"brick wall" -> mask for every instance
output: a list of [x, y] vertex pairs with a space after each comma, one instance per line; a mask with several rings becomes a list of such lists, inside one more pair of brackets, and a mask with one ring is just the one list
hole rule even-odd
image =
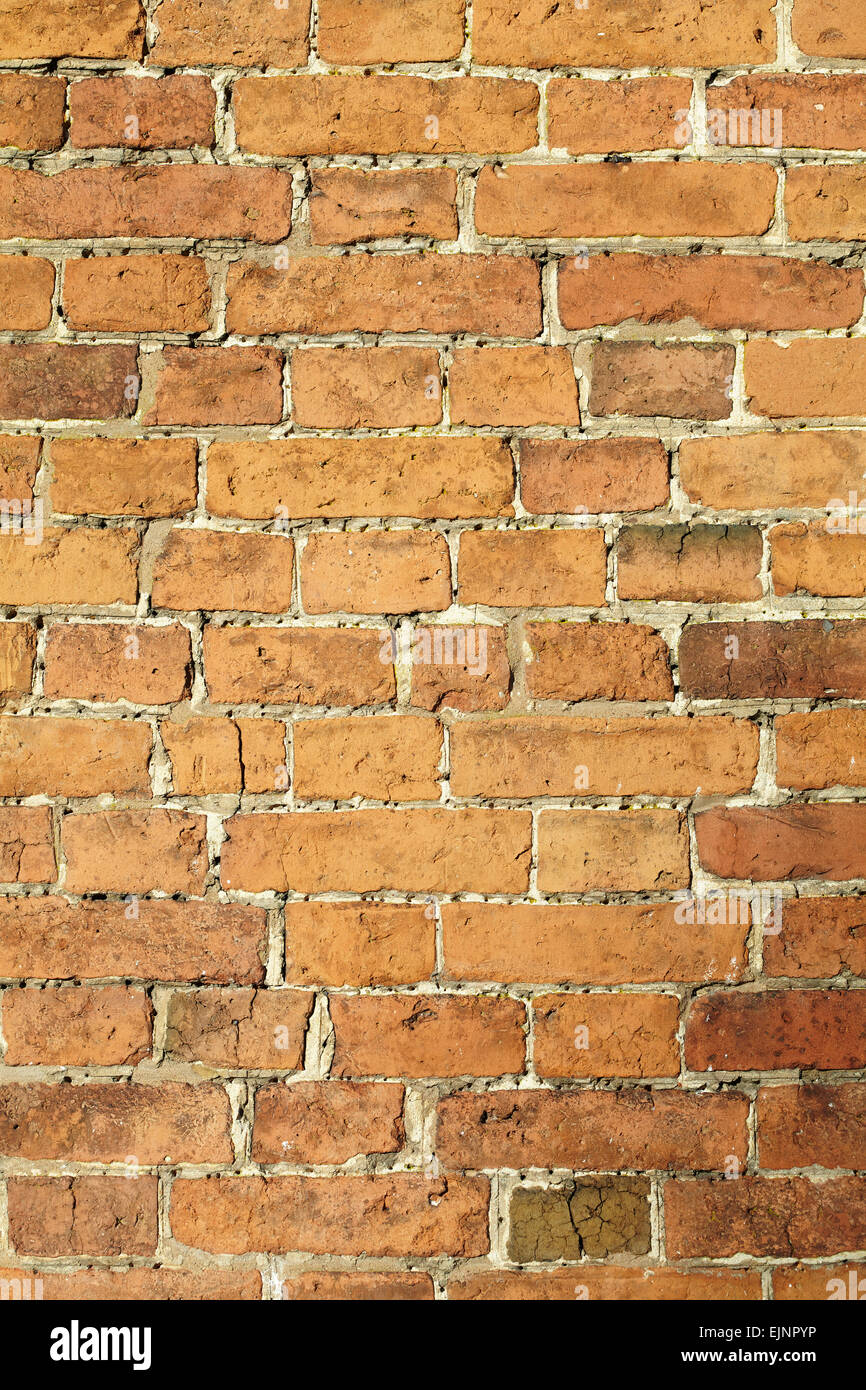
[[0, 29], [0, 1293], [50, 1298], [741, 1299], [848, 1297], [866, 1271], [866, 772], [866, 346], [862, 258], [866, 227], [866, 20], [862, 0], [474, 0], [277, 0], [4, 0]]

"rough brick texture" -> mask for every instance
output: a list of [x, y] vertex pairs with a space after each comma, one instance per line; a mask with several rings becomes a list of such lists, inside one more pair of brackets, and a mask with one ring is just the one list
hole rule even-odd
[[110, 0], [0, 0], [0, 1300], [35, 1278], [46, 1300], [803, 1300], [866, 1284], [866, 281], [866, 9], [857, 0]]

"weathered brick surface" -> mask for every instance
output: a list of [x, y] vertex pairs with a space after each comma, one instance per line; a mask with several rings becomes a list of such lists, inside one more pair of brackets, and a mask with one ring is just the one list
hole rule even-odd
[[836, 1299], [866, 1296], [866, 624], [866, 362], [862, 244], [866, 236], [866, 22], [862, 0], [438, 0], [42, 0], [0, 0], [0, 1299], [95, 1300], [503, 1301]]

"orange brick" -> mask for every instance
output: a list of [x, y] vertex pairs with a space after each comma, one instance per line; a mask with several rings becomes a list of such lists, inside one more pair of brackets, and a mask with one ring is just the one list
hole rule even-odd
[[593, 623], [560, 623], [547, 621], [526, 623], [524, 629], [526, 648], [526, 680], [529, 693], [536, 698], [576, 701], [601, 699], [639, 701], [668, 701], [674, 697], [668, 647], [662, 636], [652, 628], [631, 622]]
[[158, 20], [159, 34], [148, 55], [148, 61], [167, 67], [210, 65], [295, 67], [303, 64], [308, 57], [309, 0], [288, 0], [278, 8], [270, 6], [251, 8], [242, 0], [162, 0]]
[[117, 986], [90, 987], [75, 986], [62, 988], [8, 990], [3, 997], [3, 1030], [7, 1045], [5, 1065], [134, 1066], [151, 1052], [153, 1007], [143, 990]]
[[858, 523], [831, 515], [825, 522], [807, 524], [800, 522], [781, 524], [770, 529], [773, 584], [776, 594], [785, 595], [801, 592], [826, 596], [863, 596], [866, 591], [866, 535], [846, 533]]
[[184, 721], [165, 720], [160, 726], [160, 734], [172, 765], [172, 785], [175, 793], [187, 796], [207, 796], [211, 794], [276, 791], [283, 782], [281, 770], [285, 768], [285, 725], [279, 721], [258, 719], [227, 719], [199, 717]]
[[537, 141], [538, 88], [532, 83], [487, 77], [457, 77], [438, 80], [406, 75], [321, 75], [243, 77], [234, 84], [234, 108], [238, 145], [248, 153], [276, 155], [381, 154], [403, 151], [422, 154], [519, 152], [533, 147]]
[[67, 57], [134, 59], [141, 57], [144, 32], [144, 14], [137, 0], [118, 0], [99, 25], [94, 25], [92, 7], [84, 0], [68, 0], [60, 6], [34, 12], [24, 0], [8, 0], [4, 7], [0, 24], [0, 59], [38, 59]]
[[395, 904], [380, 902], [289, 902], [285, 904], [287, 981], [298, 985], [315, 983], [363, 987], [408, 984], [430, 977], [435, 965], [435, 924], [433, 908], [415, 904]]
[[85, 604], [106, 605], [116, 603], [135, 604], [137, 595], [137, 571], [136, 560], [139, 538], [134, 530], [45, 527], [40, 544], [30, 546], [24, 537], [0, 533], [0, 603], [20, 606], [66, 604]]
[[465, 532], [461, 537], [458, 572], [458, 590], [460, 603], [479, 603], [504, 607], [543, 606], [599, 606], [605, 603], [606, 567], [606, 549], [603, 531], [558, 528], [554, 530], [530, 529], [510, 532], [490, 531]]
[[[266, 918], [262, 909], [215, 902], [182, 902], [165, 899], [133, 901], [84, 900], [75, 904], [58, 897], [17, 897], [0, 898], [0, 975], [12, 978], [88, 979], [117, 977], [147, 980], [229, 983], [260, 983], [265, 976], [262, 961], [266, 956]], [[0, 877], [9, 881], [3, 854], [19, 853], [25, 836], [28, 853], [44, 855], [48, 863], [38, 877], [52, 880], [55, 875], [48, 810], [16, 808], [15, 816], [35, 818], [31, 825], [21, 824], [16, 844], [5, 821], [10, 808], [0, 808]]]
[[421, 892], [523, 892], [528, 886], [530, 843], [530, 813], [472, 808], [456, 810], [423, 808], [404, 810], [373, 809], [356, 811], [236, 816], [226, 823], [228, 841], [221, 854], [223, 887], [252, 892], [273, 890], [312, 893], [330, 891], [375, 892], [387, 889]]
[[52, 299], [55, 281], [54, 267], [49, 261], [30, 256], [5, 256], [0, 256], [0, 330], [15, 332], [44, 329], [50, 324], [52, 315]]
[[167, 255], [93, 256], [67, 262], [64, 273], [63, 300], [65, 319], [72, 329], [117, 332], [171, 331], [192, 333], [207, 330], [209, 298], [207, 270], [203, 261], [194, 257]]
[[325, 62], [357, 66], [370, 63], [419, 62], [443, 61], [459, 56], [464, 40], [464, 0], [443, 0], [432, 9], [418, 0], [405, 4], [398, 0], [322, 0], [318, 31], [318, 52]]
[[298, 991], [254, 989], [208, 990], [175, 993], [169, 999], [166, 1018], [166, 1051], [174, 1060], [202, 1063], [210, 1068], [292, 1070], [303, 1067], [304, 1039], [315, 995]]
[[681, 717], [641, 719], [578, 719], [567, 716], [460, 721], [451, 726], [451, 793], [463, 797], [506, 798], [553, 796], [627, 796], [647, 793], [675, 797], [694, 796], [699, 789], [706, 794], [730, 794], [750, 790], [757, 772], [760, 733], [753, 723], [709, 716], [683, 721]]
[[444, 256], [418, 255], [297, 257], [276, 268], [253, 262], [236, 262], [229, 268], [227, 324], [229, 332], [251, 335], [289, 332], [321, 335], [346, 332], [425, 332], [439, 334], [469, 333], [501, 337], [535, 337], [542, 328], [540, 277], [537, 264], [527, 257], [461, 254]]
[[784, 76], [749, 75], [707, 88], [710, 138], [712, 143], [763, 146], [773, 143], [777, 148], [862, 149], [866, 143], [866, 80], [859, 74], [848, 73], [828, 75], [810, 73]]
[[330, 1007], [336, 1035], [333, 1069], [335, 1076], [375, 1075], [416, 1077], [487, 1076], [523, 1072], [525, 1056], [523, 1003], [511, 999], [434, 994], [403, 996], [331, 996]]
[[[50, 882], [56, 878], [56, 872], [51, 812], [49, 807], [14, 807], [0, 806], [0, 881], [7, 883], [27, 883]], [[10, 899], [14, 903], [23, 902], [23, 899]]]
[[205, 818], [173, 810], [154, 809], [142, 811], [112, 811], [65, 816], [62, 827], [62, 841], [67, 860], [66, 888], [70, 893], [93, 892], [144, 893], [157, 889], [166, 893], [201, 894], [208, 869]]
[[762, 1301], [761, 1280], [759, 1271], [744, 1271], [693, 1269], [680, 1271], [669, 1267], [604, 1267], [583, 1263], [578, 1274], [570, 1267], [541, 1272], [503, 1270], [455, 1275], [448, 1282], [448, 1299], [458, 1301], [574, 1301], [576, 1297], [615, 1301]]
[[152, 751], [152, 733], [148, 724], [133, 720], [14, 716], [0, 718], [0, 796], [23, 797], [44, 794], [89, 798], [103, 793], [150, 795], [149, 761]]
[[292, 540], [283, 536], [254, 533], [223, 532], [196, 528], [173, 528], [154, 563], [152, 600], [155, 607], [177, 610], [232, 610], [283, 613], [292, 606], [294, 548]]
[[214, 515], [245, 519], [377, 517], [454, 518], [511, 515], [514, 489], [512, 456], [505, 441], [488, 437], [410, 437], [330, 438], [293, 438], [257, 441], [213, 441], [208, 450], [208, 509]]
[[401, 1172], [371, 1176], [330, 1176], [235, 1177], [176, 1180], [172, 1189], [171, 1226], [175, 1238], [185, 1245], [222, 1252], [305, 1250], [315, 1254], [358, 1254], [420, 1258], [439, 1254], [478, 1255], [489, 1250], [488, 1218], [489, 1184], [485, 1178], [469, 1177], [447, 1181]]
[[453, 423], [473, 425], [576, 425], [580, 423], [577, 387], [570, 355], [565, 348], [526, 346], [514, 348], [466, 348], [456, 351], [449, 375]]
[[211, 698], [218, 702], [253, 701], [269, 704], [358, 706], [388, 702], [394, 698], [396, 691], [390, 629], [267, 628], [208, 627], [204, 635], [205, 674]]
[[63, 142], [66, 84], [62, 78], [20, 71], [0, 73], [0, 146], [9, 146], [23, 150], [57, 150]]
[[669, 495], [668, 456], [660, 440], [628, 437], [587, 440], [522, 440], [520, 445], [521, 491], [523, 504], [529, 512], [590, 514], [651, 510], [666, 503]]
[[184, 148], [211, 145], [214, 136], [215, 92], [208, 79], [202, 76], [174, 74], [155, 79], [145, 79], [128, 76], [98, 77], [71, 83], [69, 95], [71, 144], [80, 148], [119, 146], [135, 149]]
[[676, 996], [663, 994], [583, 994], [538, 996], [533, 1002], [535, 1017], [535, 1065], [539, 1076], [600, 1076], [659, 1077], [679, 1074], [680, 1064], [676, 1035], [679, 1018], [679, 1001]]
[[468, 625], [433, 624], [414, 628], [409, 649], [412, 661], [411, 682], [411, 703], [413, 707], [439, 711], [447, 707], [464, 711], [502, 708], [507, 704], [512, 683], [505, 628]]
[[537, 904], [454, 903], [441, 905], [446, 974], [460, 980], [520, 983], [572, 979], [593, 985], [738, 978], [743, 972], [749, 913], [746, 907], [735, 921], [703, 925], [698, 932], [684, 932], [679, 905], [670, 903], [541, 905]]
[[756, 236], [764, 233], [772, 222], [777, 181], [774, 169], [753, 164], [715, 163], [604, 162], [585, 165], [511, 165], [501, 171], [486, 167], [479, 176], [476, 199], [476, 227], [481, 236], [534, 238], [641, 236], [660, 237], [697, 237]]
[[542, 0], [483, 0], [473, 16], [475, 62], [540, 67], [570, 65], [630, 68], [649, 66], [685, 66], [710, 67], [743, 63], [770, 63], [776, 54], [775, 31], [771, 0], [723, 0], [709, 10], [697, 0], [631, 0], [627, 10], [606, 14], [602, 22], [590, 7], [550, 9]]
[[[4, 1153], [22, 1159], [150, 1165], [168, 1163], [228, 1163], [232, 1158], [230, 1105], [224, 1089], [216, 1085], [192, 1085], [169, 1082], [152, 1085], [89, 1082], [79, 1086], [38, 1083], [5, 1085], [0, 1090], [0, 1124]], [[137, 1182], [126, 1176], [117, 1180], [134, 1189]]]
[[36, 630], [28, 624], [3, 622], [0, 626], [0, 695], [11, 695], [28, 693], [31, 688], [36, 648]]
[[192, 674], [192, 660], [189, 631], [177, 624], [156, 627], [142, 624], [58, 623], [49, 627], [45, 651], [44, 692], [47, 698], [110, 701], [126, 700], [136, 704], [166, 704], [189, 697]]
[[798, 166], [789, 170], [786, 180], [785, 208], [790, 238], [800, 242], [814, 239], [847, 240], [861, 239], [866, 227], [866, 170], [857, 165], [835, 164]]
[[300, 425], [327, 428], [386, 428], [431, 425], [439, 422], [442, 413], [439, 356], [437, 349], [416, 347], [324, 348], [309, 347], [292, 353], [292, 398], [294, 419]]
[[677, 811], [667, 809], [544, 811], [539, 819], [539, 886], [543, 892], [582, 892], [612, 889], [619, 892], [681, 888], [689, 882], [688, 834], [684, 820]]
[[22, 1255], [60, 1256], [103, 1255], [155, 1255], [158, 1236], [157, 1181], [156, 1177], [140, 1177], [133, 1182], [125, 1178], [87, 1176], [66, 1178], [16, 1178], [8, 1183], [9, 1230], [11, 1246]]
[[866, 344], [860, 339], [817, 339], [797, 341], [787, 346], [764, 340], [749, 342], [745, 350], [745, 383], [752, 413], [776, 418], [836, 416], [858, 416], [863, 414], [866, 385]]
[[435, 1298], [431, 1275], [424, 1273], [371, 1273], [315, 1271], [287, 1279], [282, 1286], [283, 1299], [310, 1301], [426, 1301]]
[[317, 533], [308, 537], [300, 562], [302, 604], [309, 614], [338, 612], [379, 614], [405, 612], [429, 612], [449, 608], [451, 601], [451, 565], [446, 539], [440, 534], [416, 531], [372, 532]]
[[719, 508], [754, 509], [794, 507], [826, 508], [830, 498], [847, 499], [849, 491], [859, 488], [866, 465], [866, 438], [858, 432], [847, 430], [815, 431], [788, 431], [684, 440], [679, 450], [680, 482], [692, 501]]
[[52, 441], [50, 450], [53, 467], [52, 499], [55, 511], [76, 515], [172, 516], [181, 514], [193, 508], [196, 502], [196, 449], [194, 440], [178, 438], [166, 439], [58, 439]]
[[772, 934], [764, 933], [764, 968], [767, 975], [797, 978], [830, 978], [847, 972], [866, 978], [866, 905], [861, 897], [831, 897], [786, 899], [783, 904], [784, 932]]
[[356, 1083], [330, 1080], [323, 1082], [298, 1082], [290, 1086], [271, 1085], [257, 1092], [252, 1149], [253, 1161], [259, 1163], [343, 1164], [359, 1154], [394, 1153], [404, 1146], [402, 1115], [404, 1091], [402, 1086], [386, 1083]]
[[791, 714], [778, 717], [775, 722], [778, 785], [803, 789], [842, 786], [856, 787], [866, 783], [866, 710], [841, 708], [804, 714]]
[[683, 112], [689, 112], [692, 94], [692, 82], [683, 78], [652, 77], [615, 81], [597, 81], [586, 78], [553, 79], [548, 85], [548, 137], [551, 148], [576, 153], [611, 153], [675, 148], [689, 142], [678, 138], [683, 122]]
[[415, 716], [359, 717], [295, 722], [293, 726], [294, 750], [293, 766], [294, 774], [293, 786], [296, 798], [314, 800], [348, 800], [356, 796], [394, 802], [439, 800], [440, 795], [439, 764], [442, 753], [442, 730], [437, 720]]
[[155, 403], [142, 423], [149, 426], [277, 423], [282, 417], [282, 354], [270, 347], [222, 347], [166, 347], [163, 351], [163, 366], [157, 379]]
[[851, 59], [866, 56], [866, 17], [856, 0], [796, 0], [793, 16], [793, 34], [795, 42], [806, 54]]

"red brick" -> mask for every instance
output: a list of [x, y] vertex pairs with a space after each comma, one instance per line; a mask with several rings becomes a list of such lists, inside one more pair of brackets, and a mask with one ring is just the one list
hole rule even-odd
[[137, 350], [134, 346], [111, 344], [96, 345], [40, 342], [27, 344], [0, 344], [0, 417], [7, 419], [107, 419], [134, 414], [138, 387]]
[[735, 361], [734, 348], [689, 344], [678, 344], [661, 347], [642, 342], [602, 342], [594, 350], [590, 407], [594, 414], [647, 416], [686, 417], [707, 420], [725, 419], [731, 414], [732, 402], [729, 392]]
[[100, 1267], [54, 1272], [41, 1269], [37, 1272], [14, 1269], [0, 1269], [0, 1281], [29, 1276], [35, 1287], [37, 1279], [43, 1301], [108, 1302], [193, 1301], [259, 1301], [262, 1296], [262, 1277], [258, 1270], [200, 1269], [179, 1269], [163, 1266], [152, 1268], [138, 1266], [117, 1270]]
[[278, 422], [282, 415], [282, 354], [270, 347], [222, 347], [166, 347], [163, 351], [163, 366], [157, 379], [155, 403], [142, 423], [149, 426], [180, 424], [206, 426], [224, 424], [242, 425]]
[[830, 1265], [823, 1264], [815, 1266], [784, 1266], [773, 1271], [773, 1301], [784, 1301], [855, 1300], [862, 1301], [866, 1292], [866, 1265], [860, 1264]]
[[349, 332], [425, 332], [437, 334], [471, 333], [496, 337], [535, 337], [542, 329], [540, 277], [537, 264], [529, 258], [499, 255], [390, 255], [382, 257], [356, 256], [298, 257], [277, 268], [253, 262], [237, 262], [229, 268], [227, 324], [229, 332], [250, 335], [273, 333], [326, 334]]
[[289, 1300], [314, 1301], [425, 1301], [434, 1299], [433, 1283], [430, 1274], [409, 1272], [383, 1273], [316, 1271], [302, 1274], [286, 1280], [282, 1286], [283, 1298]]
[[311, 237], [314, 244], [347, 244], [387, 237], [420, 236], [449, 240], [457, 238], [456, 175], [452, 169], [393, 170], [334, 168], [313, 171], [311, 177], [310, 213]]
[[402, 1086], [388, 1083], [369, 1083], [301, 1081], [290, 1086], [270, 1085], [257, 1092], [251, 1158], [258, 1163], [342, 1164], [361, 1154], [395, 1153], [404, 1146], [402, 1115], [404, 1091]]
[[688, 1155], [688, 1165], [702, 1171], [723, 1170], [732, 1154], [744, 1164], [748, 1148], [748, 1098], [737, 1094], [639, 1090], [583, 1091], [519, 1090], [477, 1094], [466, 1092], [449, 1096], [438, 1104], [436, 1153], [447, 1167], [482, 1169], [563, 1168], [573, 1170], [624, 1168], [641, 1170], [680, 1169]]
[[866, 1085], [854, 1083], [845, 1085], [805, 1085], [762, 1088], [758, 1096], [757, 1117], [760, 1166], [765, 1169], [787, 1169], [817, 1165], [830, 1169], [856, 1169], [862, 1166], [863, 1141], [866, 1130]]
[[679, 646], [680, 685], [685, 692], [699, 698], [713, 699], [784, 698], [831, 699], [862, 698], [866, 687], [866, 636], [859, 622], [829, 619], [823, 621], [692, 623], [684, 629]]
[[852, 1176], [817, 1183], [805, 1178], [769, 1178], [744, 1176], [735, 1181], [673, 1181], [666, 1184], [664, 1197], [667, 1253], [672, 1258], [726, 1257], [741, 1253], [759, 1256], [822, 1256], [862, 1247], [866, 1233], [866, 1180]]
[[829, 978], [846, 972], [866, 978], [866, 899], [855, 897], [802, 898], [785, 900], [783, 907], [784, 930], [780, 933], [763, 935], [764, 968], [767, 975], [797, 978]]
[[448, 1282], [448, 1299], [460, 1301], [572, 1301], [579, 1299], [622, 1301], [760, 1301], [762, 1297], [760, 1272], [750, 1271], [692, 1269], [681, 1271], [666, 1267], [631, 1267], [582, 1264], [579, 1270], [569, 1267], [540, 1272], [505, 1270], [454, 1275]]
[[529, 512], [594, 514], [624, 511], [649, 511], [666, 503], [669, 495], [668, 458], [661, 441], [630, 437], [588, 440], [523, 440], [520, 444], [521, 492], [523, 504]]
[[122, 75], [115, 77], [98, 77], [72, 83], [69, 90], [70, 143], [80, 148], [120, 146], [136, 149], [186, 148], [209, 145], [213, 142], [216, 95], [207, 77], [191, 75], [171, 75], [155, 79], [145, 79]]
[[866, 877], [866, 843], [862, 839], [866, 817], [866, 805], [825, 803], [774, 807], [716, 808], [696, 816], [697, 847], [701, 862], [707, 870], [722, 877], [750, 878], [754, 880], [784, 880], [802, 878], [843, 879]]
[[[262, 983], [266, 953], [266, 917], [260, 908], [213, 902], [181, 902], [164, 899], [132, 901], [84, 900], [75, 904], [58, 897], [17, 897], [0, 898], [0, 977], [67, 979], [109, 978], [222, 983]], [[46, 810], [18, 809], [17, 816], [37, 817], [30, 831], [30, 853], [38, 852], [48, 860], [41, 877], [53, 880], [55, 872]], [[39, 845], [34, 835], [44, 825], [44, 843]], [[7, 809], [0, 808], [0, 829]]]
[[797, 989], [754, 993], [719, 991], [694, 1001], [687, 1021], [685, 1063], [691, 1070], [732, 1072], [803, 1068], [827, 1070], [861, 1068], [866, 1058], [866, 991], [853, 990], [838, 992]]

